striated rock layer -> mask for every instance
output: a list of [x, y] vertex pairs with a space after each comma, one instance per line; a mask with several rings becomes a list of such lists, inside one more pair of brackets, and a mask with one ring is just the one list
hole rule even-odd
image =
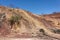
[[15, 8], [11, 8], [0, 6], [0, 37], [11, 37], [15, 38], [15, 37], [19, 38], [24, 37], [22, 38], [36, 37], [41, 37], [41, 35], [49, 36], [50, 37], [60, 39], [60, 13], [51, 14], [45, 15], [39, 15], [41, 16], [34, 14], [33, 14], [30, 12], [20, 9]]

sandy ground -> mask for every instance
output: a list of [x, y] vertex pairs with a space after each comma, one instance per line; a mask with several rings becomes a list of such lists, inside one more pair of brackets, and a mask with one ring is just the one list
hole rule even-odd
[[57, 39], [47, 39], [35, 38], [0, 38], [0, 40], [59, 40]]
[[[40, 40], [37, 38], [0, 38], [0, 40]], [[42, 40], [44, 39], [39, 39]]]

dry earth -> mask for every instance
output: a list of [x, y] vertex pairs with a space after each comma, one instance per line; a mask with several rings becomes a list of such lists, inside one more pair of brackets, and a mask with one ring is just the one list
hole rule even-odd
[[44, 15], [40, 15], [32, 14], [31, 12], [24, 10], [15, 8], [11, 8], [2, 6], [0, 6], [0, 40], [60, 40], [60, 13], [56, 13]]

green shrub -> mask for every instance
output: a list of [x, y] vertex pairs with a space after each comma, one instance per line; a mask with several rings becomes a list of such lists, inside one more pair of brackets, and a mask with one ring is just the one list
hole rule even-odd
[[19, 20], [22, 18], [18, 15], [14, 15], [13, 17], [12, 15], [9, 21], [12, 28], [12, 25], [16, 24], [15, 23], [19, 24]]

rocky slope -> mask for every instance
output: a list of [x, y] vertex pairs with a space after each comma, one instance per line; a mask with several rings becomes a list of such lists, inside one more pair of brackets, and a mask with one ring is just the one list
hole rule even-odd
[[0, 37], [11, 37], [15, 38], [15, 37], [19, 38], [23, 37], [24, 38], [37, 37], [41, 37], [39, 38], [43, 37], [44, 39], [44, 37], [49, 38], [54, 38], [57, 39], [55, 38], [60, 39], [60, 20], [59, 22], [60, 18], [60, 13], [54, 14], [44, 15], [38, 16], [40, 15], [33, 14], [30, 12], [20, 9], [15, 8], [11, 8], [0, 6]]

